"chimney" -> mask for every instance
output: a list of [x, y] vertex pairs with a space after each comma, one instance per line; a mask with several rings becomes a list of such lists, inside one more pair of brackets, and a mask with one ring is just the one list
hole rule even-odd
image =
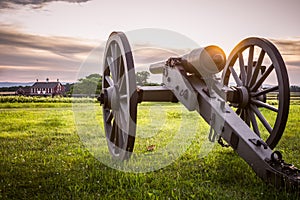
[[57, 82], [59, 82], [59, 79], [57, 79]]
[[36, 82], [38, 82], [38, 79], [36, 79]]
[[49, 78], [46, 78], [46, 82], [49, 82]]

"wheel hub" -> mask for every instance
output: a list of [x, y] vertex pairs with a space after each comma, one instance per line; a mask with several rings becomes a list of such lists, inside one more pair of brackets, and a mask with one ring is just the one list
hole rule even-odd
[[108, 87], [108, 88], [104, 90], [103, 98], [104, 102], [104, 106], [108, 107], [108, 108], [113, 110], [114, 111], [118, 111], [120, 107], [120, 98], [119, 89], [117, 85], [112, 85], [114, 86]]
[[248, 88], [244, 86], [238, 86], [240, 87], [234, 86], [232, 87], [231, 88], [231, 92], [227, 92], [227, 99], [231, 104], [233, 106], [237, 108], [244, 108], [249, 105], [250, 101], [250, 94]]
[[[266, 103], [266, 95], [264, 94], [257, 96], [251, 96], [249, 87], [244, 86], [240, 86], [238, 87], [231, 87], [232, 91], [231, 93], [228, 93], [227, 99], [231, 104], [232, 106], [240, 108], [244, 108], [248, 106], [251, 102], [251, 99], [256, 100], [258, 100], [264, 103]], [[262, 91], [263, 90], [259, 89], [258, 92]]]
[[244, 86], [239, 86], [241, 87], [237, 87], [237, 90], [239, 94], [239, 107], [243, 108], [247, 106], [249, 103], [250, 98], [248, 88], [247, 88]]

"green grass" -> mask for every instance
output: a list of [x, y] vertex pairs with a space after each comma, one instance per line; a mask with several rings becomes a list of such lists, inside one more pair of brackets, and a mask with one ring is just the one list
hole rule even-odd
[[[223, 148], [217, 145], [205, 156], [201, 156], [201, 145], [206, 140], [209, 126], [195, 113], [186, 111], [178, 104], [152, 104], [146, 103], [139, 106], [138, 129], [135, 152], [140, 153], [147, 153], [147, 145], [155, 145], [154, 154], [167, 146], [167, 142], [175, 138], [178, 139], [178, 148], [184, 148], [187, 143], [188, 148], [185, 154], [169, 165], [152, 172], [144, 173], [129, 173], [112, 169], [95, 158], [96, 150], [90, 152], [87, 147], [95, 140], [95, 144], [102, 144], [105, 136], [89, 135], [96, 138], [84, 142], [82, 134], [77, 134], [77, 130], [83, 130], [88, 124], [92, 127], [96, 124], [88, 119], [94, 117], [100, 124], [102, 119], [101, 110], [98, 104], [95, 104], [96, 112], [91, 115], [82, 114], [86, 120], [79, 123], [75, 126], [72, 104], [60, 102], [54, 103], [36, 103], [6, 103], [0, 104], [0, 199], [252, 199], [300, 199], [299, 195], [280, 190], [266, 184], [259, 179], [248, 165], [230, 148]], [[284, 135], [277, 148], [281, 150], [286, 161], [291, 162], [300, 168], [300, 136], [299, 117], [300, 107], [298, 103], [291, 106], [288, 124]], [[106, 145], [98, 147], [103, 151], [107, 151]], [[84, 104], [80, 104], [82, 110], [89, 108]], [[188, 137], [188, 133], [196, 130], [192, 136]], [[87, 129], [85, 134], [89, 134]]]

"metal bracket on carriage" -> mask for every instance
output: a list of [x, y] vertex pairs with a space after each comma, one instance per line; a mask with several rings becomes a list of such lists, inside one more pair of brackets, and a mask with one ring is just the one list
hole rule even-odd
[[210, 121], [210, 130], [208, 138], [210, 142], [215, 142], [215, 141], [217, 137], [218, 136], [219, 136], [215, 130], [214, 130], [213, 126], [215, 126], [215, 121], [216, 121], [215, 117], [216, 117], [215, 113], [212, 113]]
[[[209, 133], [208, 138], [210, 142], [215, 142], [217, 140], [220, 145], [220, 140], [222, 132], [224, 132], [224, 121], [214, 113], [211, 114], [210, 123], [210, 129]], [[221, 145], [223, 146], [222, 143]]]
[[224, 143], [224, 141], [221, 136], [220, 138], [219, 136], [218, 143], [219, 144], [223, 147], [228, 148], [230, 147], [230, 145], [226, 143]]
[[257, 146], [263, 146], [264, 149], [267, 149], [268, 147], [268, 145], [261, 139], [257, 139], [253, 138], [255, 139], [249, 139], [250, 142]]

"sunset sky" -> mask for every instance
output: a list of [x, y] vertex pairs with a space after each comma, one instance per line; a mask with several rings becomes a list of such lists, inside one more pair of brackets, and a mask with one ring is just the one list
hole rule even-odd
[[184, 35], [197, 42], [201, 46], [211, 44], [215, 44], [223, 48], [228, 56], [233, 47], [241, 40], [250, 36], [264, 37], [272, 40], [277, 46], [282, 54], [287, 66], [291, 84], [300, 86], [300, 0], [267, 0], [263, 1], [255, 0], [251, 1], [231, 0], [226, 1], [222, 0], [132, 0], [121, 1], [101, 0], [28, 0], [24, 1], [16, 0], [0, 0], [0, 82], [31, 82], [37, 79], [44, 80], [48, 78], [55, 81], [58, 77], [62, 82], [73, 82], [77, 80], [81, 64], [94, 48], [98, 47], [99, 60], [102, 56], [105, 42], [111, 32], [116, 30], [125, 32], [138, 29], [149, 28], [167, 29]]

